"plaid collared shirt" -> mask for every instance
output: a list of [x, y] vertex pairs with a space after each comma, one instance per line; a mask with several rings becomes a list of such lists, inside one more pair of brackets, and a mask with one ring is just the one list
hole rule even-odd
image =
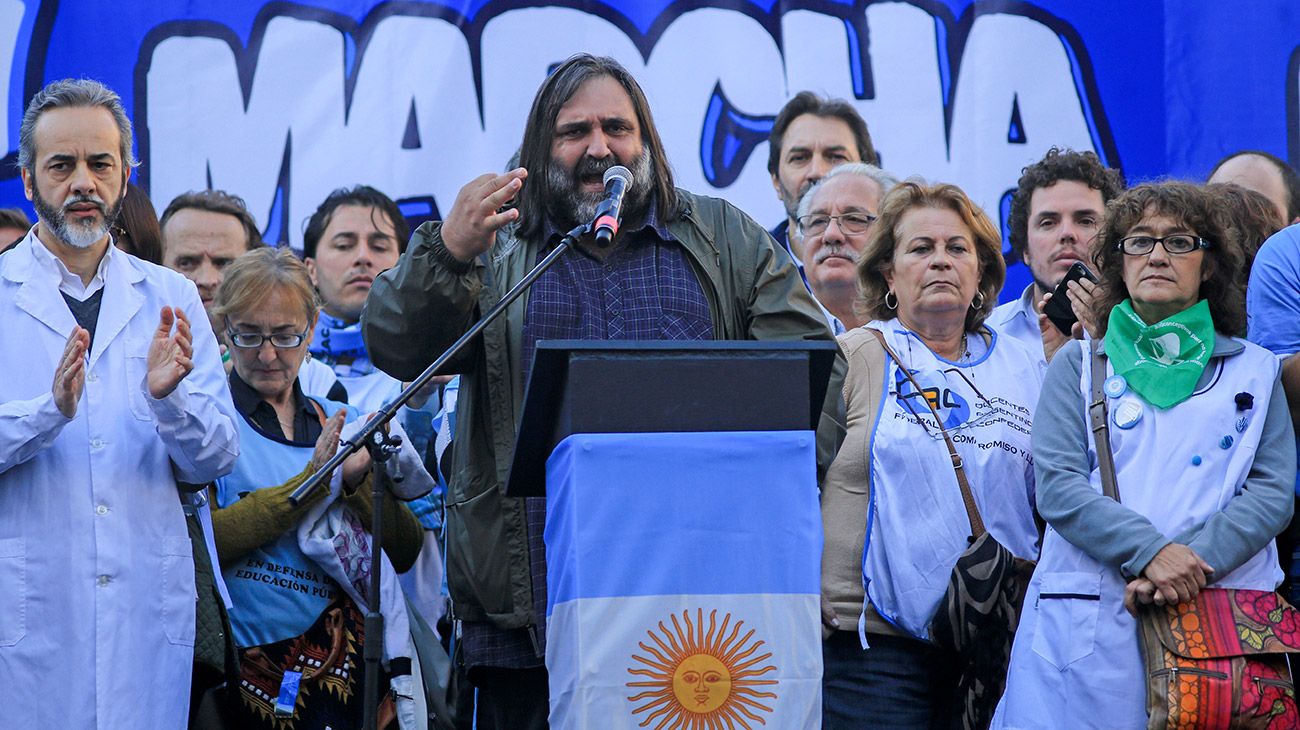
[[[538, 341], [561, 339], [598, 340], [712, 340], [713, 326], [707, 298], [685, 252], [660, 219], [653, 203], [643, 224], [635, 229], [626, 229], [615, 246], [602, 261], [576, 246], [533, 283], [524, 320], [521, 366], [529, 372]], [[518, 668], [542, 666], [545, 646], [546, 576], [543, 536], [546, 508], [545, 497], [525, 499], [534, 615], [538, 618], [534, 633], [531, 629], [501, 630], [486, 622], [465, 622], [462, 640], [467, 665]], [[561, 233], [548, 223], [545, 233], [548, 244], [538, 254], [539, 262], [559, 241]]]

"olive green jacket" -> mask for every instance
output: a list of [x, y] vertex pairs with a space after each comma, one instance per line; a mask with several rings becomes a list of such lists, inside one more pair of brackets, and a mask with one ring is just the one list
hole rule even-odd
[[[489, 620], [503, 629], [534, 625], [523, 499], [503, 495], [521, 414], [525, 384], [520, 365], [527, 294], [523, 295], [444, 371], [462, 374], [457, 406], [457, 433], [452, 447], [449, 492], [446, 499], [447, 577], [458, 617], [473, 621]], [[494, 247], [469, 265], [454, 260], [442, 243], [439, 222], [420, 225], [398, 264], [375, 280], [361, 320], [368, 353], [377, 367], [405, 381], [416, 377], [531, 269], [541, 243], [514, 238], [509, 229], [499, 232]], [[683, 246], [708, 299], [716, 340], [833, 340], [826, 321], [806, 289], [790, 258], [781, 252], [764, 229], [726, 201], [679, 192], [680, 214], [667, 217], [667, 228]], [[819, 477], [830, 463], [842, 434], [842, 399], [828, 397], [818, 436]], [[836, 362], [829, 393], [840, 394], [844, 368], [842, 356]]]

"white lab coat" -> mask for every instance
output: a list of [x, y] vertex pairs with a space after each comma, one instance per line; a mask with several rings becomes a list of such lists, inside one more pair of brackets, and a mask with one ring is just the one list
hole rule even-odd
[[[1064, 727], [1104, 730], [1139, 730], [1147, 725], [1146, 701], [1147, 679], [1141, 658], [1136, 620], [1122, 607], [1126, 582], [1116, 567], [1103, 564], [1048, 527], [1039, 561], [1027, 593], [1011, 656], [1006, 689], [991, 726], [997, 730], [1042, 729]], [[1188, 399], [1163, 411], [1141, 401], [1143, 418], [1129, 430], [1118, 427], [1112, 418], [1118, 402], [1138, 399], [1130, 392], [1107, 398], [1111, 420], [1109, 432], [1122, 504], [1145, 517], [1166, 536], [1178, 536], [1218, 515], [1246, 488], [1263, 432], [1278, 367], [1271, 353], [1249, 344], [1243, 354], [1212, 359], [1209, 368], [1221, 368], [1211, 380]], [[1275, 544], [1271, 542], [1229, 573], [1215, 576], [1214, 587], [1273, 590], [1282, 579]], [[1080, 381], [1081, 407], [1077, 417], [1086, 424], [1092, 384], [1089, 355], [1085, 351]], [[1092, 433], [1087, 434], [1092, 488], [1102, 491]], [[1235, 393], [1253, 393], [1254, 409], [1244, 412], [1233, 403]], [[1233, 420], [1248, 414], [1238, 431]], [[1227, 433], [1234, 437], [1226, 445], [1218, 440]]]
[[[175, 480], [202, 484], [230, 471], [238, 454], [236, 417], [211, 327], [193, 284], [176, 273], [114, 251], [105, 265], [103, 298], [77, 415], [69, 421], [56, 409], [51, 393], [53, 373], [75, 321], [58, 289], [59, 279], [35, 258], [33, 246], [44, 245], [32, 234], [0, 258], [0, 706], [6, 728], [183, 728], [186, 723], [195, 626], [195, 589], [191, 547]], [[194, 369], [166, 399], [152, 400], [144, 386], [148, 348], [165, 304], [184, 310], [193, 327]]]

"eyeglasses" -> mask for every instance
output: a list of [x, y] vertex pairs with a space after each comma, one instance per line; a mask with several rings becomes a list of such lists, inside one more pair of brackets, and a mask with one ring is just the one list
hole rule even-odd
[[864, 232], [877, 220], [877, 216], [864, 213], [847, 213], [836, 216], [832, 216], [821, 214], [810, 214], [798, 218], [797, 222], [800, 233], [805, 236], [819, 236], [824, 234], [833, 220], [837, 222], [842, 232], [846, 234], [859, 234]]
[[1206, 249], [1213, 247], [1211, 243], [1199, 237], [1186, 234], [1175, 234], [1164, 237], [1140, 236], [1131, 236], [1121, 239], [1116, 245], [1117, 249], [1128, 255], [1147, 255], [1153, 251], [1156, 243], [1160, 243], [1168, 254], [1186, 254], [1198, 249]]
[[243, 349], [260, 349], [265, 342], [270, 341], [274, 348], [288, 349], [300, 346], [306, 337], [308, 333], [277, 333], [266, 335], [259, 333], [242, 333], [229, 330], [227, 332], [231, 342], [235, 347]]
[[288, 349], [300, 346], [307, 336], [307, 332], [297, 333], [275, 333], [268, 335], [260, 333], [238, 332], [234, 331], [227, 321], [227, 334], [231, 342], [235, 347], [243, 349], [260, 349], [266, 341], [270, 341], [274, 348]]

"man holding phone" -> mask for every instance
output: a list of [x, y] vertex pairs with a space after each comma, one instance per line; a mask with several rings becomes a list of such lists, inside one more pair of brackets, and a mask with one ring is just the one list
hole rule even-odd
[[1048, 297], [1064, 281], [1074, 264], [1091, 265], [1091, 246], [1099, 230], [1106, 203], [1125, 188], [1120, 172], [1104, 167], [1094, 152], [1078, 152], [1052, 147], [1042, 159], [1024, 169], [1013, 198], [1009, 220], [1011, 249], [1030, 269], [1034, 280], [1017, 299], [999, 306], [990, 317], [987, 324], [1002, 335], [1017, 338], [1043, 354], [1043, 364], [1071, 337], [1082, 337], [1085, 329], [1091, 329], [1089, 309], [1093, 284], [1087, 276], [1071, 275], [1065, 286], [1069, 306], [1052, 319], [1042, 313]]

